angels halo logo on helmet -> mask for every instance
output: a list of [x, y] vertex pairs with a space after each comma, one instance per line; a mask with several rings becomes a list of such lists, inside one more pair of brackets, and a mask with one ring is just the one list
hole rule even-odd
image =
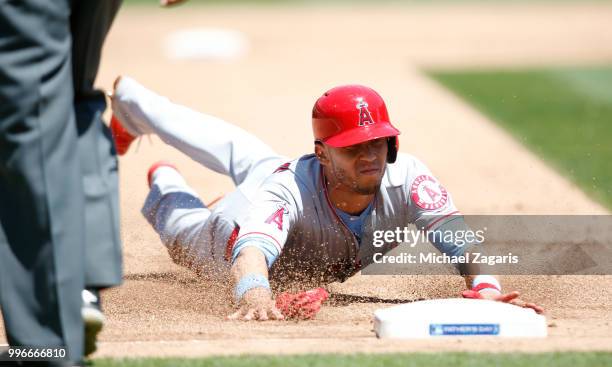
[[387, 138], [388, 146], [387, 163], [395, 162], [399, 145], [398, 136], [401, 132], [391, 124], [385, 102], [379, 94], [371, 88], [361, 85], [343, 85], [331, 89], [323, 94], [315, 103], [312, 113], [312, 125], [315, 141], [321, 142], [334, 147], [345, 147], [381, 138]]
[[360, 98], [359, 101], [356, 106], [356, 107], [359, 111], [359, 126], [364, 126], [367, 124], [374, 124], [374, 122], [368, 109], [368, 103], [364, 101]]

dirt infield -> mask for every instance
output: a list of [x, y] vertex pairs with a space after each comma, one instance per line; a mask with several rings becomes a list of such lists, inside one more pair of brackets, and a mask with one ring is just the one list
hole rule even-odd
[[[604, 3], [558, 5], [442, 5], [358, 7], [351, 10], [337, 7], [227, 8], [186, 6], [173, 10], [131, 7], [122, 10], [107, 43], [98, 84], [109, 87], [117, 74], [126, 74], [179, 103], [219, 116], [256, 134], [280, 153], [294, 157], [312, 150], [309, 113], [316, 97], [327, 88], [339, 83], [356, 82], [372, 85], [386, 98], [392, 119], [401, 131], [401, 149], [423, 159], [452, 194], [464, 214], [600, 214], [608, 212], [506, 135], [495, 124], [428, 79], [418, 70], [429, 67], [525, 66], [612, 62], [612, 5]], [[452, 340], [424, 342], [380, 341], [372, 334], [371, 312], [387, 303], [356, 303], [347, 294], [404, 300], [456, 296], [464, 281], [458, 276], [419, 277], [359, 276], [331, 287], [334, 306], [325, 306], [316, 320], [302, 323], [284, 322], [247, 323], [222, 321], [230, 310], [221, 281], [201, 279], [173, 264], [160, 241], [139, 212], [147, 191], [145, 174], [150, 164], [160, 159], [173, 160], [206, 202], [231, 189], [230, 181], [203, 168], [154, 137], [121, 159], [121, 202], [125, 268], [125, 285], [104, 294], [104, 304], [109, 320], [102, 334], [98, 356], [184, 356], [250, 353], [363, 352], [466, 350], [487, 351], [612, 350], [612, 277], [507, 277], [504, 287], [523, 291], [525, 298], [542, 304], [548, 311], [550, 337], [544, 340]], [[161, 40], [172, 30], [198, 27], [221, 27], [242, 30], [251, 42], [251, 52], [244, 58], [230, 63], [173, 61], [164, 58]], [[583, 286], [596, 279], [597, 285]]]

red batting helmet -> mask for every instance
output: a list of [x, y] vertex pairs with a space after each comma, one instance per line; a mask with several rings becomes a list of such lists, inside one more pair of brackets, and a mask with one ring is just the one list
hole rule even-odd
[[322, 142], [334, 147], [345, 147], [380, 138], [388, 138], [388, 152], [387, 161], [393, 164], [397, 155], [399, 131], [391, 124], [385, 103], [380, 95], [371, 88], [359, 85], [346, 85], [332, 88], [317, 100], [313, 108], [312, 117], [312, 124], [315, 141]]

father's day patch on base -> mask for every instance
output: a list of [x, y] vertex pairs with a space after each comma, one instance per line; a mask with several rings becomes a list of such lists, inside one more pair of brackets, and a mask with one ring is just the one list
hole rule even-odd
[[453, 335], [457, 336], [466, 335], [498, 335], [500, 329], [499, 324], [430, 324], [429, 331], [430, 335], [434, 336]]

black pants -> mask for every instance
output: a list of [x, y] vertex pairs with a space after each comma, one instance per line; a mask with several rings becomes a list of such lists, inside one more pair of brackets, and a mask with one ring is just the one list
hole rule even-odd
[[120, 234], [119, 230], [118, 167], [116, 155], [110, 132], [106, 125], [102, 123], [101, 117], [106, 107], [106, 101], [103, 92], [93, 88], [99, 66], [102, 46], [115, 16], [123, 0], [73, 0], [71, 20], [72, 46], [72, 61], [75, 108], [79, 153], [85, 198], [86, 244], [85, 282], [87, 287], [104, 288], [120, 284], [122, 279]]
[[[47, 346], [67, 346], [71, 361], [81, 360], [83, 352], [83, 325], [80, 312], [81, 304], [80, 294], [85, 285], [86, 260], [98, 255], [96, 268], [108, 268], [108, 272], [88, 271], [88, 285], [112, 286], [121, 280], [118, 232], [116, 160], [109, 135], [99, 118], [105, 107], [103, 96], [92, 88], [98, 66], [101, 46], [119, 4], [112, 1], [28, 0], [0, 1], [0, 302], [10, 345]], [[83, 29], [89, 27], [98, 43], [82, 44]], [[112, 7], [110, 12], [90, 11], [93, 6]], [[100, 15], [107, 20], [97, 30], [93, 28]]]

